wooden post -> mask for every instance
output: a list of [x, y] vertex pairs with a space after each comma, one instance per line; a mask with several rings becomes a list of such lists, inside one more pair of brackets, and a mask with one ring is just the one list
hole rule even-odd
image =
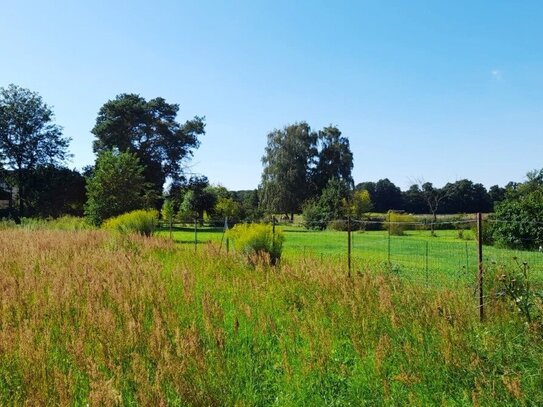
[[351, 241], [352, 243], [351, 234], [351, 220], [350, 215], [347, 220], [348, 236], [348, 277], [351, 278]]
[[482, 323], [484, 319], [484, 307], [483, 276], [483, 252], [482, 229], [482, 217], [481, 213], [477, 213], [477, 243], [478, 251], [477, 249], [478, 257], [478, 280], [479, 302], [479, 318]]

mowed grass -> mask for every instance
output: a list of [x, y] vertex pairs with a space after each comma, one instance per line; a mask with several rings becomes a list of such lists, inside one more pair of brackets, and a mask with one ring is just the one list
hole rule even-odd
[[486, 323], [479, 323], [471, 290], [427, 288], [423, 285], [407, 284], [389, 271], [377, 269], [357, 272], [351, 279], [345, 277], [343, 264], [308, 258], [287, 260], [277, 269], [265, 266], [248, 267], [244, 259], [218, 252], [217, 245], [201, 245], [195, 253], [191, 245], [176, 245], [163, 238], [120, 237], [97, 231], [72, 232], [9, 230], [0, 233], [0, 405], [146, 405], [213, 406], [516, 405], [543, 405], [543, 338], [536, 325], [526, 325], [505, 303], [489, 300]]
[[[450, 286], [467, 285], [474, 286], [478, 270], [477, 245], [472, 232], [468, 230], [464, 232], [464, 238], [459, 238], [457, 230], [438, 230], [435, 237], [431, 236], [429, 231], [406, 231], [404, 236], [388, 236], [387, 231], [352, 231], [352, 257], [353, 271], [386, 266], [400, 276], [408, 280], [419, 283]], [[299, 227], [287, 226], [282, 228], [286, 237], [283, 252], [284, 259], [310, 258], [323, 262], [333, 262], [342, 263], [347, 269], [347, 233], [339, 231], [314, 231]], [[490, 246], [484, 246], [484, 264], [486, 269], [491, 270], [498, 268], [520, 268], [527, 264], [530, 270], [530, 277], [534, 282], [543, 283], [543, 252], [509, 250]], [[199, 228], [197, 234], [197, 244], [212, 242], [222, 245], [221, 250], [226, 251], [226, 239], [221, 228]], [[195, 242], [194, 227], [174, 228], [173, 237], [175, 242], [194, 246]], [[169, 231], [162, 230], [157, 234], [168, 237]]]

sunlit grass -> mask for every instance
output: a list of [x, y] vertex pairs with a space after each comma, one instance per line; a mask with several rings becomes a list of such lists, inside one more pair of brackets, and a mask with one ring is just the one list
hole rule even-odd
[[233, 254], [219, 253], [217, 246], [201, 245], [196, 254], [190, 245], [174, 245], [165, 238], [113, 237], [101, 231], [70, 232], [10, 230], [0, 233], [0, 405], [203, 405], [207, 406], [392, 405], [543, 404], [542, 337], [498, 302], [488, 307], [486, 324], [479, 324], [475, 299], [469, 290], [427, 288], [423, 285], [407, 284], [386, 270], [358, 270], [351, 280], [345, 277], [343, 265], [313, 259], [285, 260], [280, 268], [252, 267]]
[[[438, 230], [433, 237], [429, 231], [417, 230], [406, 231], [404, 236], [388, 236], [387, 230], [366, 232], [352, 231], [352, 261], [354, 269], [361, 269], [371, 266], [387, 266], [406, 279], [427, 284], [455, 286], [475, 284], [478, 267], [477, 254], [477, 245], [471, 230], [463, 231], [463, 238], [460, 238], [457, 230]], [[283, 228], [286, 240], [283, 245], [283, 259], [297, 259], [310, 258], [322, 261], [334, 261], [347, 267], [347, 233], [339, 231], [315, 231], [297, 227], [288, 226]], [[543, 282], [543, 254], [538, 252], [510, 250], [488, 246], [484, 246], [484, 261], [487, 267], [502, 265], [510, 268], [525, 263], [529, 264], [531, 276], [535, 281]], [[226, 239], [221, 228], [198, 227], [196, 238], [197, 245], [209, 242], [213, 242], [221, 246], [221, 251], [226, 251]], [[173, 238], [175, 242], [195, 246], [195, 238], [194, 227], [175, 228]], [[157, 233], [161, 236], [169, 236], [168, 231], [162, 230]]]

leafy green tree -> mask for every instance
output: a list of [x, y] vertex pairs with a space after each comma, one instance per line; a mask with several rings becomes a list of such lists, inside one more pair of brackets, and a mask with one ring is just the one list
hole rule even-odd
[[25, 187], [26, 191], [25, 203], [26, 211], [28, 216], [45, 218], [50, 217], [57, 217], [64, 215], [82, 216], [86, 198], [85, 179], [78, 171], [54, 165], [44, 165], [38, 167], [31, 171], [26, 177]]
[[344, 220], [349, 211], [349, 204], [351, 191], [349, 187], [344, 181], [332, 178], [328, 183], [318, 200], [310, 200], [304, 206], [303, 214], [305, 227], [312, 229], [325, 229], [331, 221], [338, 220]]
[[452, 183], [447, 183], [443, 188], [443, 192], [446, 197], [443, 202], [440, 212], [443, 213], [465, 213], [490, 212], [492, 209], [492, 201], [485, 187], [479, 183], [474, 183], [466, 178]]
[[409, 187], [408, 191], [402, 192], [404, 206], [404, 210], [410, 213], [420, 214], [427, 213], [428, 209], [421, 188], [418, 184], [414, 184]]
[[400, 188], [398, 187], [387, 178], [378, 181], [375, 185], [375, 191], [371, 198], [374, 205], [374, 210], [377, 212], [384, 213], [393, 210], [401, 209], [403, 207], [402, 194]]
[[226, 217], [231, 221], [238, 219], [240, 215], [241, 208], [239, 203], [232, 198], [222, 196], [218, 198], [217, 202], [214, 209], [215, 214], [221, 218]]
[[259, 193], [257, 189], [252, 190], [231, 191], [231, 195], [234, 200], [239, 204], [239, 211], [238, 220], [243, 220], [249, 222], [253, 222], [261, 220], [264, 216], [263, 211], [260, 206]]
[[353, 161], [353, 154], [350, 148], [349, 140], [343, 136], [340, 130], [334, 126], [329, 126], [318, 132], [318, 140], [320, 148], [318, 153], [316, 166], [314, 170], [313, 181], [319, 196], [326, 187], [329, 180], [336, 179], [345, 183], [350, 189], [354, 189], [354, 182], [352, 177]]
[[504, 200], [506, 195], [506, 189], [497, 185], [492, 185], [489, 189], [488, 193], [493, 206], [500, 202]]
[[496, 205], [495, 215], [497, 220], [493, 228], [494, 232], [494, 237], [497, 243], [508, 248], [519, 249], [534, 249], [543, 245], [543, 169], [539, 171], [533, 171], [528, 174], [526, 182], [516, 186], [516, 189], [509, 189], [504, 200]]
[[87, 202], [85, 206], [85, 213], [90, 224], [99, 225], [106, 219], [138, 209], [142, 209], [147, 206], [145, 197], [151, 187], [144, 181], [143, 168], [135, 154], [127, 152], [105, 151], [99, 154], [96, 163], [92, 176], [87, 182]]
[[376, 183], [374, 182], [368, 181], [370, 182], [363, 182], [356, 185], [355, 189], [358, 190], [365, 190], [369, 193], [372, 200], [375, 195]]
[[61, 163], [69, 156], [67, 151], [70, 139], [63, 137], [61, 127], [53, 123], [54, 114], [51, 109], [37, 93], [12, 84], [5, 88], [0, 88], [0, 166], [7, 170], [10, 175], [12, 185], [17, 186], [19, 198], [19, 215], [24, 216], [27, 191], [26, 183], [31, 172], [39, 166], [44, 165], [53, 165]]
[[189, 218], [195, 217], [202, 221], [204, 217], [204, 213], [211, 213], [217, 201], [217, 197], [215, 188], [209, 185], [208, 177], [202, 176], [191, 177], [182, 192], [182, 197], [180, 207], [180, 217]]
[[303, 202], [311, 195], [311, 177], [317, 154], [317, 135], [306, 122], [289, 125], [280, 130], [275, 130], [267, 135], [267, 145], [262, 161], [264, 167], [261, 185], [261, 204], [267, 211], [289, 215], [293, 219], [295, 213], [300, 209]]
[[358, 219], [362, 219], [365, 215], [365, 214], [373, 209], [373, 206], [369, 192], [366, 190], [358, 190], [354, 191], [352, 199], [350, 203], [350, 209], [351, 215]]
[[155, 191], [162, 192], [162, 188], [167, 177], [177, 181], [183, 178], [183, 167], [185, 160], [191, 157], [194, 149], [198, 148], [200, 143], [197, 137], [205, 133], [204, 117], [196, 117], [181, 124], [175, 121], [180, 107], [176, 104], [170, 104], [160, 97], [148, 101], [136, 94], [120, 94], [114, 100], [110, 100], [101, 107], [92, 133], [96, 136], [93, 146], [95, 152], [99, 153], [108, 150], [117, 149], [122, 152], [128, 151], [137, 155], [144, 168], [144, 174], [146, 181], [153, 184]]

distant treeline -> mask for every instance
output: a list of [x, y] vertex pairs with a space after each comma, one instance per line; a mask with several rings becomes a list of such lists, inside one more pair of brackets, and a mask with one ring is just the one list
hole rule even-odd
[[376, 182], [363, 182], [356, 185], [356, 190], [367, 190], [370, 196], [374, 212], [384, 213], [390, 210], [401, 210], [415, 214], [423, 214], [432, 213], [434, 209], [436, 214], [455, 214], [460, 213], [493, 212], [495, 203], [500, 202], [505, 198], [507, 189], [514, 189], [517, 183], [511, 182], [504, 187], [494, 185], [487, 190], [484, 185], [465, 179], [450, 183], [441, 188], [436, 188], [430, 183], [422, 183], [414, 184], [404, 192], [387, 178]]

